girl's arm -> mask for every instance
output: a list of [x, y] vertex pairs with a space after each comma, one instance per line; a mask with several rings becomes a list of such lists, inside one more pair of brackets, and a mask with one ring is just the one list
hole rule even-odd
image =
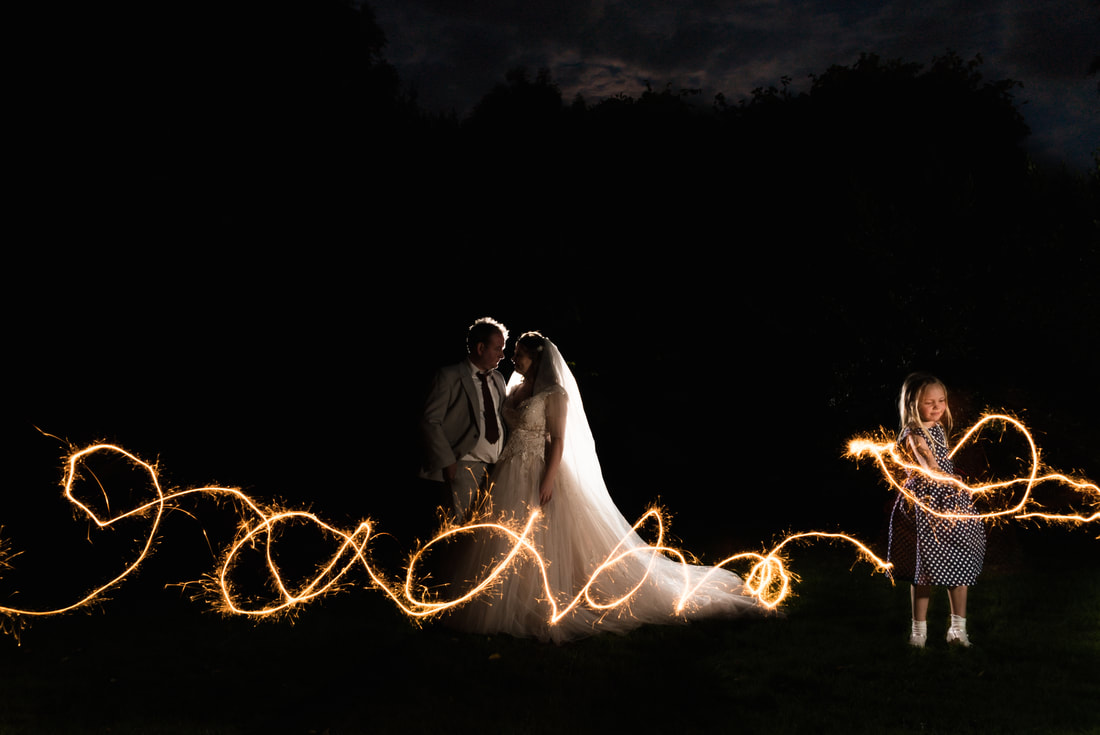
[[911, 454], [916, 460], [926, 471], [940, 473], [941, 469], [935, 456], [924, 437], [914, 431], [909, 434], [907, 440]]
[[550, 436], [550, 440], [546, 450], [544, 474], [539, 488], [539, 495], [540, 505], [546, 505], [551, 499], [553, 492], [555, 479], [562, 459], [564, 446], [564, 435], [567, 412], [567, 395], [563, 393], [551, 393], [547, 399], [547, 425]]

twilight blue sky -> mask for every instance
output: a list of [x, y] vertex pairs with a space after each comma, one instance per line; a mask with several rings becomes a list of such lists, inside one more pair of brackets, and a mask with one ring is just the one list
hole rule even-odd
[[967, 60], [981, 53], [985, 79], [1012, 78], [1024, 84], [1015, 94], [1032, 132], [1029, 144], [1038, 158], [1066, 162], [1076, 170], [1092, 166], [1092, 153], [1100, 144], [1100, 77], [1088, 74], [1091, 61], [1100, 51], [1100, 2], [1093, 0], [888, 0], [877, 2], [842, 0], [556, 0], [552, 3], [523, 0], [368, 0], [389, 40], [384, 55], [398, 70], [403, 81], [415, 87], [425, 109], [466, 112], [514, 66], [549, 67], [567, 102], [579, 91], [590, 102], [621, 92], [637, 96], [648, 79], [656, 90], [665, 86], [701, 88], [707, 101], [720, 91], [734, 103], [759, 86], [778, 85], [780, 76], [791, 75], [795, 92], [809, 89], [809, 74], [823, 72], [832, 64], [853, 64], [861, 52], [926, 64], [950, 48]]

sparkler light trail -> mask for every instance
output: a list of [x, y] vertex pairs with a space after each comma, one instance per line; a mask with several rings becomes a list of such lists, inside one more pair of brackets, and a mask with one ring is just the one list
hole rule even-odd
[[[1008, 518], [1021, 520], [1038, 519], [1054, 522], [1085, 524], [1100, 520], [1100, 488], [1094, 483], [1049, 470], [1042, 465], [1039, 450], [1029, 430], [1019, 419], [1005, 414], [985, 414], [956, 442], [948, 457], [953, 458], [962, 448], [979, 439], [986, 428], [999, 424], [1005, 429], [1012, 428], [1018, 431], [1029, 447], [1029, 468], [1026, 475], [970, 485], [957, 477], [928, 470], [910, 460], [906, 451], [888, 439], [858, 438], [851, 440], [848, 447], [848, 455], [857, 458], [867, 455], [874, 458], [887, 482], [926, 512], [947, 519], [979, 518], [985, 520], [1002, 520]], [[918, 472], [931, 481], [951, 484], [976, 496], [986, 499], [995, 509], [979, 514], [939, 512], [905, 487], [905, 477]], [[1084, 501], [1093, 511], [1059, 513], [1044, 512], [1035, 496], [1035, 488], [1044, 483], [1053, 483], [1070, 489], [1084, 497]], [[1003, 507], [997, 508], [996, 501], [1003, 498]]]
[[[407, 599], [426, 609], [429, 614], [464, 603], [485, 592], [508, 568], [518, 554], [529, 554], [540, 569], [545, 594], [552, 610], [549, 620], [553, 625], [583, 603], [595, 610], [608, 610], [628, 603], [630, 598], [645, 582], [646, 576], [642, 576], [633, 588], [611, 602], [601, 602], [593, 596], [599, 578], [621, 562], [633, 556], [649, 557], [648, 572], [658, 555], [669, 556], [680, 562], [684, 572], [684, 585], [675, 606], [675, 612], [679, 614], [689, 607], [695, 594], [719, 568], [746, 561], [752, 562], [752, 567], [744, 579], [746, 590], [766, 608], [775, 609], [787, 596], [795, 577], [786, 569], [783, 551], [788, 544], [815, 539], [822, 539], [847, 542], [856, 547], [859, 557], [875, 565], [877, 571], [886, 571], [891, 565], [879, 558], [866, 546], [852, 537], [841, 533], [807, 532], [787, 537], [765, 554], [745, 552], [730, 556], [715, 564], [709, 573], [692, 585], [688, 573], [689, 561], [681, 550], [664, 545], [665, 521], [660, 509], [650, 509], [631, 528], [636, 533], [650, 520], [658, 527], [656, 543], [630, 547], [627, 536], [613, 549], [605, 560], [594, 569], [585, 585], [567, 604], [559, 605], [556, 594], [549, 584], [545, 562], [528, 538], [540, 514], [536, 508], [520, 531], [501, 523], [474, 523], [445, 530], [415, 554], [409, 566], [405, 591]], [[415, 567], [421, 556], [433, 545], [460, 534], [487, 531], [503, 534], [512, 539], [513, 545], [507, 555], [495, 566], [491, 568], [477, 585], [463, 596], [443, 602], [432, 602], [416, 598], [412, 591]]]
[[[184, 509], [181, 500], [204, 497], [234, 500], [240, 515], [235, 539], [221, 551], [215, 570], [203, 585], [220, 612], [259, 618], [277, 617], [293, 612], [304, 604], [351, 584], [353, 570], [360, 570], [370, 582], [367, 586], [380, 591], [414, 621], [442, 613], [489, 591], [520, 557], [530, 558], [540, 570], [552, 625], [581, 605], [601, 612], [626, 604], [647, 578], [644, 574], [633, 589], [613, 600], [598, 600], [598, 579], [635, 555], [648, 559], [647, 573], [660, 555], [681, 562], [685, 581], [670, 616], [689, 610], [694, 596], [712, 572], [692, 585], [687, 555], [666, 543], [664, 517], [657, 508], [647, 511], [627, 535], [592, 572], [583, 588], [568, 600], [560, 600], [548, 582], [547, 563], [530, 539], [541, 514], [536, 508], [522, 524], [477, 518], [461, 526], [445, 526], [438, 535], [411, 555], [402, 582], [389, 578], [374, 565], [368, 549], [376, 534], [374, 524], [366, 519], [349, 531], [335, 527], [310, 512], [261, 505], [237, 488], [209, 486], [165, 492], [155, 467], [117, 445], [97, 444], [71, 452], [65, 461], [64, 496], [77, 514], [101, 529], [119, 526], [125, 518], [145, 522], [145, 535], [136, 554], [121, 571], [64, 606], [43, 608], [0, 606], [0, 622], [12, 633], [28, 618], [63, 614], [94, 603], [134, 572], [151, 553], [167, 512]], [[898, 473], [921, 472], [937, 482], [950, 482], [974, 494], [993, 498], [1022, 489], [1019, 497], [1001, 508], [976, 516], [985, 519], [1041, 519], [1082, 524], [1100, 520], [1100, 489], [1091, 482], [1044, 470], [1034, 440], [1025, 426], [1013, 417], [994, 413], [983, 417], [955, 446], [952, 456], [990, 424], [999, 423], [1018, 430], [1030, 446], [1031, 462], [1027, 475], [972, 486], [955, 477], [929, 472], [909, 461], [893, 440], [861, 438], [850, 441], [849, 456], [873, 456], [889, 484], [929, 512], [947, 518], [972, 517], [935, 511], [906, 489]], [[430, 549], [464, 534], [496, 534], [512, 541], [507, 554], [465, 593], [452, 599], [441, 599], [420, 582], [416, 569]], [[745, 552], [722, 559], [714, 568], [745, 564], [744, 590], [768, 610], [782, 605], [797, 578], [786, 567], [785, 551], [789, 546], [821, 539], [854, 545], [858, 558], [870, 562], [877, 571], [886, 571], [890, 565], [853, 537], [839, 533], [812, 531], [788, 536], [765, 553]], [[277, 547], [286, 530], [297, 525], [311, 526], [332, 542], [332, 556], [304, 580], [291, 585], [277, 561]], [[112, 513], [109, 493], [86, 463], [97, 457], [121, 458], [144, 476], [146, 498]], [[1091, 512], [1045, 513], [1034, 498], [1034, 489], [1042, 483], [1058, 483], [1084, 496]], [[258, 554], [266, 573], [266, 596], [243, 592], [234, 583], [246, 561]], [[94, 483], [77, 481], [91, 475], [107, 512], [98, 512], [80, 490]], [[0, 536], [0, 573], [18, 556]], [[648, 525], [656, 526], [656, 542], [639, 544], [633, 535]]]
[[[552, 625], [581, 604], [603, 611], [625, 604], [646, 579], [644, 575], [633, 589], [614, 600], [598, 600], [595, 594], [599, 577], [634, 555], [648, 555], [647, 573], [659, 555], [671, 556], [684, 566], [684, 586], [675, 606], [676, 615], [688, 607], [706, 577], [691, 585], [686, 554], [665, 543], [665, 521], [660, 511], [652, 508], [632, 528], [636, 532], [649, 522], [656, 526], [657, 542], [639, 545], [624, 538], [593, 572], [584, 587], [569, 602], [559, 605], [546, 575], [546, 563], [529, 538], [541, 515], [536, 508], [522, 525], [476, 519], [464, 525], [447, 527], [411, 556], [402, 584], [390, 580], [375, 567], [367, 550], [376, 532], [371, 521], [363, 521], [351, 530], [343, 530], [324, 522], [314, 513], [263, 506], [237, 488], [210, 486], [173, 491], [163, 489], [156, 467], [115, 444], [97, 444], [72, 452], [65, 461], [64, 496], [78, 514], [102, 530], [118, 525], [125, 519], [143, 519], [147, 526], [136, 556], [117, 574], [64, 606], [44, 608], [0, 606], [0, 616], [7, 617], [9, 633], [27, 618], [63, 614], [94, 603], [132, 574], [151, 553], [167, 512], [183, 509], [179, 502], [192, 496], [236, 500], [241, 514], [236, 537], [222, 552], [215, 571], [203, 584], [221, 612], [263, 618], [293, 612], [297, 607], [348, 584], [349, 573], [358, 566], [365, 573], [372, 587], [387, 595], [404, 613], [415, 620], [436, 615], [470, 600], [488, 590], [521, 555], [532, 558], [542, 571], [544, 590], [552, 608], [548, 618]], [[459, 535], [480, 533], [499, 534], [512, 540], [512, 547], [505, 557], [466, 593], [454, 599], [439, 599], [418, 583], [417, 566], [429, 549]], [[785, 599], [795, 578], [786, 568], [783, 550], [788, 544], [819, 538], [849, 542], [881, 572], [890, 566], [853, 537], [835, 533], [811, 532], [788, 537], [765, 554], [749, 552], [728, 557], [714, 568], [751, 561], [744, 588], [766, 608], [776, 608]], [[90, 459], [101, 456], [123, 459], [144, 474], [149, 498], [113, 513], [98, 513], [91, 500], [80, 495], [81, 477], [95, 474], [85, 466]], [[294, 586], [288, 583], [276, 559], [276, 549], [282, 530], [294, 524], [310, 524], [335, 542], [333, 554], [310, 578]], [[232, 581], [244, 554], [260, 552], [273, 599], [260, 599], [239, 591]], [[0, 570], [9, 565], [13, 555], [0, 538]], [[110, 508], [109, 492], [95, 479], [95, 485], [102, 493], [105, 507]]]

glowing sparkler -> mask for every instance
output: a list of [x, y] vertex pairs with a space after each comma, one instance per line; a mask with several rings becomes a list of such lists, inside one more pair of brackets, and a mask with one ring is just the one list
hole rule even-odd
[[[469, 601], [480, 595], [505, 573], [519, 554], [530, 555], [540, 571], [543, 588], [551, 609], [549, 624], [555, 624], [580, 605], [585, 604], [592, 609], [606, 611], [627, 604], [632, 596], [641, 588], [659, 555], [671, 557], [680, 563], [683, 573], [683, 587], [675, 605], [675, 613], [679, 614], [689, 607], [696, 594], [719, 569], [744, 561], [754, 562], [745, 580], [745, 590], [765, 607], [775, 609], [787, 596], [794, 577], [786, 568], [782, 551], [787, 545], [812, 539], [825, 539], [849, 542], [858, 549], [860, 557], [874, 564], [877, 571], [886, 571], [891, 565], [878, 557], [866, 546], [850, 536], [841, 533], [809, 532], [789, 536], [765, 554], [745, 552], [729, 556], [716, 564], [700, 579], [692, 585], [689, 561], [681, 550], [665, 545], [665, 520], [660, 510], [655, 508], [647, 511], [630, 529], [636, 533], [650, 520], [657, 525], [657, 538], [654, 543], [637, 546], [628, 543], [633, 534], [624, 537], [603, 562], [595, 568], [582, 588], [568, 603], [559, 606], [556, 594], [549, 582], [545, 561], [528, 538], [540, 514], [538, 510], [534, 510], [521, 530], [500, 523], [477, 523], [448, 529], [432, 540], [415, 555], [409, 567], [405, 591], [407, 599], [424, 608], [424, 614], [432, 614]], [[444, 541], [455, 535], [477, 531], [492, 531], [511, 538], [514, 544], [506, 556], [486, 573], [484, 579], [463, 596], [443, 602], [433, 602], [415, 598], [412, 592], [415, 564], [431, 545]], [[600, 577], [635, 555], [649, 558], [646, 571], [632, 588], [611, 601], [603, 602], [593, 597]]]
[[[67, 459], [63, 483], [64, 496], [76, 511], [102, 529], [117, 525], [125, 519], [142, 518], [149, 522], [139, 552], [119, 573], [67, 605], [45, 609], [0, 606], [0, 614], [11, 619], [62, 614], [93, 603], [132, 574], [150, 554], [166, 512], [181, 509], [180, 501], [192, 495], [238, 500], [242, 515], [235, 540], [223, 551], [215, 573], [205, 583], [222, 612], [257, 617], [272, 616], [288, 612], [343, 585], [354, 566], [363, 568], [372, 586], [385, 594], [408, 616], [418, 619], [438, 614], [476, 598], [501, 578], [521, 555], [530, 558], [538, 566], [550, 606], [549, 623], [554, 624], [582, 604], [603, 612], [627, 603], [644, 582], [660, 554], [674, 558], [684, 567], [684, 586], [674, 608], [680, 614], [713, 572], [692, 584], [686, 554], [666, 544], [664, 518], [658, 509], [649, 510], [632, 528], [635, 533], [650, 521], [656, 525], [657, 539], [654, 544], [630, 543], [633, 533], [624, 538], [596, 568], [582, 589], [567, 604], [559, 605], [547, 577], [547, 564], [530, 538], [541, 513], [535, 509], [522, 525], [480, 520], [446, 528], [410, 557], [403, 584], [391, 583], [373, 564], [367, 549], [374, 535], [374, 525], [367, 519], [348, 532], [328, 524], [312, 513], [262, 506], [237, 488], [210, 486], [167, 492], [162, 487], [156, 467], [117, 445], [99, 444], [72, 452]], [[418, 590], [416, 566], [429, 549], [460, 534], [497, 533], [513, 542], [509, 552], [472, 589], [455, 599], [441, 600]], [[151, 499], [110, 515], [99, 513], [74, 490], [82, 466], [94, 455], [113, 455], [124, 458], [147, 477]], [[790, 537], [765, 554], [743, 553], [724, 559], [715, 568], [745, 561], [753, 562], [744, 588], [767, 608], [777, 607], [788, 594], [793, 577], [787, 570], [780, 553], [784, 546], [797, 540], [823, 537], [849, 541], [881, 571], [889, 566], [850, 536], [814, 532]], [[293, 523], [311, 524], [338, 542], [330, 559], [309, 579], [291, 588], [276, 561], [274, 550], [281, 528]], [[231, 582], [243, 552], [261, 549], [275, 599], [257, 604], [245, 599]], [[648, 555], [647, 571], [632, 588], [612, 601], [596, 599], [599, 577], [630, 557]], [[0, 554], [0, 569], [13, 556]], [[109, 508], [110, 500], [104, 488], [104, 504]]]
[[[666, 543], [664, 518], [658, 509], [649, 510], [596, 568], [573, 598], [561, 604], [548, 579], [547, 563], [530, 537], [541, 515], [537, 509], [521, 524], [477, 518], [461, 526], [448, 526], [411, 556], [402, 583], [390, 581], [374, 565], [367, 550], [375, 533], [373, 522], [367, 519], [348, 532], [326, 523], [313, 513], [262, 506], [237, 488], [210, 486], [167, 492], [163, 489], [155, 467], [116, 445], [97, 444], [72, 452], [65, 461], [64, 496], [78, 513], [104, 529], [130, 518], [147, 520], [147, 530], [139, 552], [118, 574], [67, 605], [46, 610], [0, 606], [0, 615], [17, 624], [27, 617], [62, 614], [94, 602], [136, 570], [150, 553], [166, 512], [181, 509], [180, 502], [188, 496], [226, 498], [237, 501], [241, 516], [236, 538], [222, 553], [216, 572], [206, 580], [206, 587], [222, 612], [261, 618], [287, 613], [346, 584], [353, 569], [360, 567], [374, 588], [388, 596], [395, 605], [414, 620], [430, 617], [468, 602], [489, 590], [523, 556], [538, 567], [549, 608], [548, 621], [552, 625], [580, 606], [605, 612], [629, 603], [661, 556], [677, 561], [683, 570], [683, 585], [672, 614], [683, 613], [717, 569], [739, 564], [750, 565], [743, 587], [763, 608], [774, 609], [783, 602], [797, 578], [786, 568], [784, 549], [793, 544], [823, 539], [855, 545], [858, 557], [872, 563], [877, 571], [886, 571], [890, 565], [853, 537], [844, 534], [815, 531], [789, 535], [766, 553], [745, 552], [725, 558], [693, 584], [691, 567], [684, 553]], [[928, 471], [910, 462], [893, 441], [862, 438], [849, 442], [850, 456], [872, 455], [890, 484], [929, 512], [946, 518], [1036, 518], [1085, 524], [1100, 519], [1100, 491], [1094, 483], [1043, 470], [1034, 440], [1021, 422], [1006, 415], [984, 416], [956, 445], [952, 456], [987, 424], [998, 421], [1019, 429], [1031, 449], [1031, 467], [1026, 476], [971, 486], [954, 477]], [[511, 549], [466, 592], [453, 599], [438, 599], [417, 584], [417, 566], [429, 549], [461, 534], [493, 533], [511, 541]], [[151, 499], [115, 513], [101, 515], [77, 496], [74, 485], [86, 460], [100, 454], [122, 457], [147, 476]], [[933, 481], [951, 483], [974, 494], [988, 494], [1023, 486], [1023, 496], [1011, 506], [976, 516], [936, 511], [904, 487], [895, 475], [899, 471], [924, 474]], [[294, 524], [310, 524], [335, 542], [335, 551], [312, 577], [296, 585], [288, 584], [274, 554], [281, 530]], [[1095, 512], [1054, 514], [1034, 509], [1033, 488], [1048, 481], [1071, 487], [1089, 500]], [[261, 551], [274, 599], [257, 602], [238, 591], [231, 581], [245, 552]], [[633, 587], [613, 600], [598, 600], [599, 578], [634, 557], [647, 559], [645, 572]], [[639, 544], [636, 533], [650, 522], [656, 526], [656, 542]], [[15, 557], [0, 537], [0, 572]], [[102, 487], [106, 508], [110, 507], [109, 493]]]
[[[1014, 417], [1003, 414], [985, 414], [959, 440], [949, 454], [952, 459], [960, 449], [978, 438], [981, 431], [989, 425], [999, 423], [1018, 430], [1029, 447], [1030, 465], [1026, 475], [1009, 479], [971, 485], [955, 476], [928, 470], [909, 460], [906, 452], [893, 441], [858, 438], [849, 442], [848, 453], [852, 457], [872, 456], [889, 484], [926, 512], [946, 519], [963, 519], [974, 518], [994, 520], [1010, 517], [1016, 519], [1041, 519], [1054, 522], [1066, 522], [1082, 524], [1100, 520], [1100, 488], [1092, 482], [1048, 470], [1041, 463], [1039, 450], [1031, 434], [1023, 423]], [[983, 513], [958, 513], [937, 511], [904, 486], [904, 479], [898, 480], [899, 469], [906, 477], [919, 474], [934, 482], [951, 484], [976, 496], [1003, 496], [1007, 490], [1023, 487], [1023, 491], [1018, 500], [1004, 507]], [[1065, 486], [1084, 496], [1085, 502], [1095, 508], [1093, 512], [1050, 513], [1037, 510], [1040, 506], [1034, 495], [1035, 487], [1048, 482]]]

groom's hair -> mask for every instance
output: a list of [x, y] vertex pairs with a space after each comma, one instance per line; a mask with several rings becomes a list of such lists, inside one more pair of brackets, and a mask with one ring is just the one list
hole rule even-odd
[[492, 335], [499, 333], [507, 342], [508, 334], [508, 330], [503, 324], [489, 317], [478, 319], [470, 326], [467, 337], [467, 350], [472, 354], [476, 352], [476, 345], [482, 343], [487, 343]]

